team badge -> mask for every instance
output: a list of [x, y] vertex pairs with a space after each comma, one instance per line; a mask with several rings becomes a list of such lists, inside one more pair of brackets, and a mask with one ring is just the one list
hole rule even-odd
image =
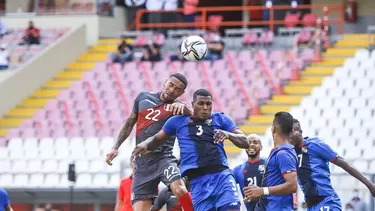
[[133, 193], [131, 193], [131, 200], [134, 200], [135, 198], [135, 194]]
[[258, 168], [259, 171], [262, 172], [266, 169], [265, 168], [264, 165], [259, 165]]
[[205, 121], [208, 126], [211, 126], [212, 120], [213, 119], [209, 119]]

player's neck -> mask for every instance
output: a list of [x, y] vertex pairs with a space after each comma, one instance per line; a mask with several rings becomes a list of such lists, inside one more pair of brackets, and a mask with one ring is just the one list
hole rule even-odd
[[248, 157], [248, 163], [252, 164], [257, 162], [260, 161], [260, 156], [256, 156], [258, 157]]
[[274, 148], [275, 148], [281, 145], [286, 144], [290, 144], [289, 138], [285, 137], [275, 137], [274, 140]]

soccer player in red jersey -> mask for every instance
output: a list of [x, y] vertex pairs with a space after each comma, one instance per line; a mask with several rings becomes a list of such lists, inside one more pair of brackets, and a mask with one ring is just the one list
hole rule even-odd
[[[192, 113], [188, 107], [182, 102], [177, 100], [184, 92], [187, 86], [187, 80], [182, 74], [176, 73], [171, 76], [165, 83], [162, 91], [157, 93], [149, 92], [142, 92], [136, 97], [132, 112], [121, 130], [117, 140], [112, 149], [107, 155], [106, 160], [110, 166], [112, 161], [117, 155], [119, 147], [129, 136], [135, 124], [137, 124], [136, 133], [136, 144], [143, 142], [160, 131], [167, 120], [174, 115], [191, 115]], [[171, 154], [174, 146], [175, 137], [171, 137], [163, 145], [153, 151], [149, 151], [140, 157], [136, 157], [134, 174], [132, 188], [132, 198], [133, 210], [138, 211], [149, 211], [153, 200], [158, 196], [158, 185], [161, 181], [171, 189], [185, 211], [192, 211], [193, 207], [190, 195], [181, 179], [180, 171], [177, 165], [176, 158]]]
[[132, 183], [133, 179], [134, 167], [134, 162], [131, 160], [132, 175], [121, 180], [120, 186], [118, 190], [118, 198], [116, 204], [115, 211], [132, 211], [131, 196]]

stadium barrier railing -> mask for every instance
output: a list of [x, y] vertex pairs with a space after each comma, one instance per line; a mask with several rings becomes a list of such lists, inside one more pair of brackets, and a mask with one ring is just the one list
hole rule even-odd
[[218, 110], [221, 111], [223, 110], [222, 107], [221, 103], [217, 100], [216, 93], [211, 85], [210, 78], [207, 72], [208, 71], [206, 66], [204, 62], [200, 62], [199, 64], [202, 70], [202, 73], [207, 87], [210, 92], [213, 96], [212, 95], [215, 105], [216, 105]]
[[138, 65], [141, 71], [145, 77], [146, 81], [146, 85], [148, 89], [149, 90], [153, 90], [151, 79], [149, 72], [147, 69], [146, 65], [143, 62], [139, 62]]
[[114, 66], [112, 62], [110, 65], [110, 68], [114, 77], [115, 84], [119, 93], [121, 101], [122, 101], [123, 105], [123, 111], [125, 115], [129, 115], [130, 114], [129, 109], [129, 104], [126, 97], [125, 92], [123, 88], [124, 87], [121, 82], [118, 72], [115, 66]]
[[238, 73], [237, 69], [230, 54], [228, 52], [226, 55], [228, 60], [228, 64], [230, 68], [229, 68], [232, 72], [235, 77], [235, 81], [236, 80], [241, 92], [245, 98], [246, 102], [247, 103], [249, 108], [251, 108], [251, 115], [259, 115], [260, 113], [259, 105], [258, 105], [256, 100], [251, 100], [248, 93], [247, 92], [245, 86], [244, 86], [240, 76]]
[[68, 104], [65, 100], [59, 100], [59, 104], [61, 104], [63, 108], [63, 113], [65, 117], [65, 118], [68, 128], [72, 128], [73, 126], [73, 124], [70, 116], [70, 112]]
[[[187, 23], [183, 22], [167, 23], [142, 23], [141, 20], [142, 15], [150, 13], [182, 13], [183, 9], [172, 10], [166, 11], [149, 11], [145, 9], [141, 9], [137, 11], [136, 18], [136, 30], [139, 31], [146, 28], [175, 28], [198, 27], [202, 29], [202, 30], [206, 30], [208, 26], [212, 25], [216, 25], [218, 23], [210, 22], [208, 20], [208, 13], [217, 12], [231, 12], [238, 11], [245, 12], [243, 11], [251, 12], [249, 11], [269, 10], [269, 20], [265, 21], [225, 21], [225, 20], [220, 23], [220, 26], [226, 26], [230, 27], [239, 26], [269, 26], [270, 31], [274, 31], [276, 25], [284, 25], [284, 20], [275, 20], [274, 12], [278, 10], [289, 10], [312, 9], [321, 9], [327, 18], [323, 20], [328, 24], [338, 24], [338, 33], [341, 34], [343, 33], [343, 9], [341, 4], [312, 4], [310, 5], [299, 5], [295, 7], [288, 5], [275, 5], [269, 8], [265, 6], [241, 6], [219, 7], [203, 7], [197, 8], [197, 13], [202, 15], [201, 22], [197, 22]], [[338, 14], [336, 18], [329, 18], [327, 17], [333, 13], [337, 13]], [[296, 24], [302, 24], [302, 20], [301, 20]]]
[[84, 85], [85, 85], [89, 95], [89, 99], [92, 105], [93, 105], [93, 109], [96, 120], [96, 125], [98, 129], [102, 128], [103, 124], [99, 111], [99, 107], [98, 102], [91, 85], [89, 81], [84, 81]]
[[262, 53], [258, 52], [256, 54], [256, 58], [257, 58], [260, 64], [261, 68], [263, 71], [269, 84], [271, 84], [273, 91], [275, 91], [276, 94], [282, 95], [283, 93], [281, 84], [276, 82], [270, 71], [265, 63], [264, 59], [261, 54]]

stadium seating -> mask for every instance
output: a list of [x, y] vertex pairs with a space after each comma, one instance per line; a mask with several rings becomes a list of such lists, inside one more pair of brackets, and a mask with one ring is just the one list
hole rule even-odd
[[20, 28], [18, 29], [9, 29], [9, 34], [2, 37], [1, 42], [7, 44], [9, 53], [11, 58], [11, 67], [14, 68], [20, 63], [24, 62], [28, 60], [34, 56], [40, 51], [46, 47], [67, 32], [68, 29], [64, 28], [59, 29], [55, 28], [42, 29], [40, 30], [41, 40], [41, 45], [34, 45], [28, 46], [24, 45], [22, 46], [18, 44], [22, 41], [25, 29]]
[[[235, 95], [236, 106], [236, 112], [232, 112], [235, 119], [240, 120], [246, 119], [249, 113], [249, 107], [246, 103], [243, 95], [237, 95], [240, 91], [231, 69], [228, 65], [228, 58], [239, 58], [234, 61], [234, 68], [238, 70], [243, 83], [247, 87], [247, 92], [251, 93], [256, 86], [260, 93], [259, 100], [267, 100], [271, 94], [271, 88], [264, 78], [263, 71], [259, 68], [253, 53], [249, 51], [228, 52], [230, 56], [225, 59], [213, 62], [193, 63], [187, 62], [183, 63], [177, 62], [169, 63], [165, 61], [154, 63], [144, 62], [140, 63], [134, 62], [126, 63], [124, 67], [116, 64], [111, 68], [107, 68], [104, 62], [97, 63], [93, 70], [86, 72], [80, 80], [73, 82], [69, 88], [61, 91], [57, 98], [49, 101], [42, 110], [38, 111], [30, 120], [24, 121], [18, 129], [9, 130], [7, 138], [20, 137], [26, 138], [31, 137], [43, 138], [50, 137], [57, 138], [62, 136], [71, 137], [89, 137], [94, 136], [103, 137], [113, 135], [121, 126], [128, 113], [137, 94], [146, 88], [155, 91], [159, 91], [167, 77], [178, 70], [188, 77], [189, 83], [185, 96], [191, 96], [197, 87], [214, 88], [217, 101], [215, 109], [230, 113], [230, 103]], [[290, 63], [287, 63], [283, 74], [272, 73], [274, 78], [280, 77], [280, 81], [286, 81], [290, 79], [291, 75]], [[269, 54], [276, 59], [268, 60], [268, 66], [273, 67], [278, 64], [281, 52], [277, 51], [268, 52], [262, 51], [265, 55]], [[307, 59], [309, 54], [307, 49], [301, 53], [299, 64], [302, 68], [303, 59]], [[116, 86], [118, 81], [124, 89], [120, 92]], [[125, 95], [123, 99], [121, 94]]]
[[[103, 161], [105, 154], [113, 141], [116, 134], [130, 110], [137, 93], [146, 89], [157, 91], [161, 88], [166, 78], [172, 73], [180, 71], [187, 76], [190, 83], [183, 99], [187, 101], [197, 87], [206, 87], [215, 90], [214, 94], [216, 99], [215, 109], [230, 113], [230, 106], [236, 108], [232, 115], [238, 120], [247, 119], [249, 107], [246, 103], [243, 94], [240, 94], [238, 83], [233, 71], [237, 71], [248, 94], [252, 93], [253, 86], [257, 86], [260, 91], [259, 100], [266, 100], [272, 95], [271, 87], [266, 80], [262, 69], [253, 51], [244, 51], [236, 52], [228, 51], [223, 60], [211, 62], [192, 63], [188, 62], [171, 62], [163, 61], [154, 63], [144, 62], [129, 62], [123, 66], [116, 64], [107, 67], [103, 53], [80, 57], [83, 61], [72, 66], [74, 71], [68, 71], [60, 73], [55, 85], [43, 89], [44, 95], [35, 94], [32, 96], [52, 96], [51, 100], [46, 103], [46, 98], [40, 99], [41, 103], [45, 103], [44, 108], [38, 111], [29, 119], [22, 122], [18, 128], [10, 129], [5, 140], [9, 140], [7, 147], [0, 148], [3, 159], [0, 166], [10, 166], [11, 172], [0, 172], [0, 184], [6, 183], [12, 187], [23, 185], [19, 180], [36, 181], [31, 186], [48, 187], [67, 187], [65, 175], [68, 161], [75, 160], [77, 165], [77, 170], [80, 175], [77, 186], [83, 187], [95, 185], [99, 187], [104, 183], [92, 183], [103, 179], [114, 187], [118, 182], [120, 166], [117, 162], [114, 167], [108, 168]], [[266, 61], [266, 66], [270, 68], [277, 66], [280, 61], [280, 56], [283, 52], [275, 50], [266, 51], [262, 50], [260, 54], [274, 58]], [[280, 82], [290, 80], [292, 71], [291, 62], [285, 61], [285, 75], [272, 72], [272, 76]], [[297, 63], [301, 68], [312, 59], [312, 52], [307, 49], [298, 54]], [[132, 137], [120, 150], [124, 150], [119, 160], [128, 160], [130, 155], [127, 150], [135, 145]], [[101, 61], [91, 67], [84, 61]], [[237, 101], [236, 105], [228, 105], [232, 100]], [[92, 70], [78, 72], [79, 68]], [[99, 49], [110, 49], [104, 45]], [[94, 46], [92, 50], [100, 48]], [[34, 112], [34, 108], [29, 112]], [[44, 182], [40, 182], [42, 177]]]

